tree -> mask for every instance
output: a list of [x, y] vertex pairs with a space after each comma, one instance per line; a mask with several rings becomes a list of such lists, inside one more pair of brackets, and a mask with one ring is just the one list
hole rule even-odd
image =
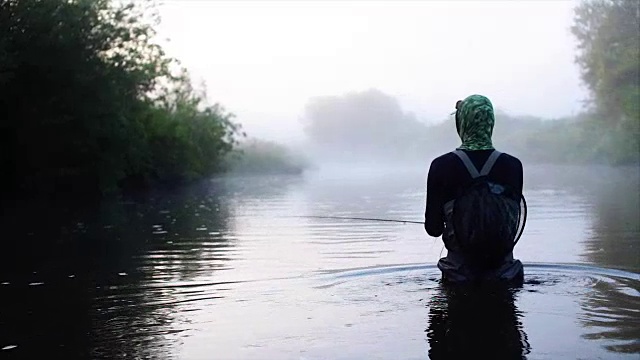
[[582, 77], [585, 83], [594, 94], [597, 104], [611, 114], [633, 117], [638, 117], [638, 104], [640, 72], [640, 2], [633, 0], [591, 0], [581, 3], [575, 10], [575, 23], [571, 30], [578, 40], [579, 54], [576, 59], [582, 70]]
[[378, 157], [387, 156], [399, 161], [404, 155], [415, 155], [420, 153], [415, 148], [421, 139], [417, 134], [425, 133], [426, 127], [416, 119], [413, 114], [405, 113], [396, 99], [375, 89], [366, 91], [349, 93], [342, 96], [320, 97], [312, 99], [308, 102], [305, 108], [304, 125], [305, 132], [314, 145], [320, 148], [322, 152], [342, 153], [360, 157], [374, 156]]
[[5, 169], [3, 190], [43, 194], [68, 192], [101, 193], [113, 191], [133, 179], [151, 180], [188, 179], [216, 171], [223, 155], [233, 147], [238, 128], [231, 120], [232, 116], [219, 106], [205, 106], [204, 95], [195, 93], [186, 74], [173, 75], [169, 69], [174, 60], [166, 57], [161, 47], [153, 42], [155, 18], [148, 1], [75, 0], [0, 0], [0, 107], [5, 115], [0, 118], [0, 155]]
[[587, 0], [576, 7], [574, 23], [572, 31], [578, 41], [579, 54], [576, 59], [582, 70], [582, 79], [592, 93], [597, 117], [603, 121], [603, 150], [611, 152], [612, 160], [617, 161], [637, 160], [639, 156], [638, 139], [640, 135], [640, 2], [636, 0]]

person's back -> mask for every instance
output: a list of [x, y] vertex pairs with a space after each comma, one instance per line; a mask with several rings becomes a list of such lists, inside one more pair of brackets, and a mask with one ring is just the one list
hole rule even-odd
[[[523, 171], [521, 162], [515, 157], [505, 153], [495, 152], [491, 139], [495, 120], [491, 103], [485, 96], [473, 95], [456, 104], [456, 127], [463, 144], [455, 151], [445, 154], [432, 161], [429, 171], [427, 183], [427, 194], [425, 218], [425, 228], [428, 234], [435, 237], [441, 236], [449, 253], [437, 263], [445, 280], [457, 282], [480, 280], [496, 280], [521, 281], [523, 276], [522, 264], [518, 260], [514, 260], [511, 247], [498, 255], [500, 259], [490, 266], [477, 266], [473, 255], [463, 251], [459, 245], [461, 239], [456, 239], [453, 215], [454, 201], [464, 195], [477, 178], [481, 178], [487, 182], [509, 189], [518, 208], [523, 186]], [[471, 214], [465, 220], [479, 215], [480, 207], [464, 210]], [[519, 226], [516, 218], [515, 227]], [[514, 228], [509, 223], [507, 228]]]

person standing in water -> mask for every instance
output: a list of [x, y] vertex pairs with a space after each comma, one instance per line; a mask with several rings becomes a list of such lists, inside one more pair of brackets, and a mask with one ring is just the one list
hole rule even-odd
[[522, 209], [523, 169], [521, 161], [515, 157], [495, 150], [492, 143], [492, 136], [495, 120], [493, 106], [489, 99], [481, 95], [472, 95], [456, 103], [455, 119], [457, 131], [462, 143], [455, 151], [440, 156], [432, 161], [428, 173], [425, 218], [425, 230], [432, 238], [441, 236], [448, 251], [447, 256], [439, 260], [438, 267], [441, 271], [445, 282], [459, 283], [463, 282], [503, 280], [510, 282], [522, 282], [524, 273], [521, 262], [513, 258], [513, 247], [522, 228]]

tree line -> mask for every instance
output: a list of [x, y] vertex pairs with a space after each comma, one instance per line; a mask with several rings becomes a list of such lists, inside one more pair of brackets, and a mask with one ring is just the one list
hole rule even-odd
[[578, 42], [578, 52], [576, 60], [582, 72], [582, 79], [592, 94], [591, 107], [587, 120], [581, 124], [581, 130], [593, 139], [591, 143], [592, 147], [614, 163], [638, 162], [640, 158], [640, 3], [636, 0], [586, 0], [576, 7], [572, 31]]
[[[233, 115], [218, 104], [207, 104], [205, 92], [194, 89], [188, 74], [153, 41], [158, 20], [150, 1], [74, 0], [0, 0], [0, 156], [3, 166], [2, 195], [46, 197], [52, 194], [101, 195], [157, 183], [181, 183], [222, 171], [233, 165], [240, 151], [256, 153], [237, 167], [244, 169], [256, 168], [258, 163], [279, 162], [284, 149], [265, 143], [237, 146], [244, 135]], [[576, 60], [582, 71], [582, 78], [592, 94], [589, 110], [576, 117], [552, 121], [514, 118], [502, 113], [497, 113], [496, 144], [540, 161], [634, 163], [640, 162], [640, 2], [633, 0], [587, 0], [576, 6], [573, 31], [579, 46]], [[427, 127], [412, 114], [404, 112], [395, 99], [375, 89], [342, 96], [311, 99], [305, 110], [306, 131], [318, 151], [331, 152], [333, 158], [344, 159], [364, 155], [390, 159], [422, 159], [425, 153], [432, 153], [458, 144], [451, 121]]]
[[124, 189], [144, 187], [154, 183], [180, 183], [223, 170], [224, 159], [242, 136], [241, 128], [234, 120], [234, 116], [218, 104], [206, 104], [206, 93], [194, 89], [187, 73], [154, 42], [154, 26], [158, 21], [149, 2], [141, 1], [119, 2], [107, 0], [0, 0], [0, 156], [3, 165], [2, 188], [3, 195], [47, 197], [52, 194], [98, 196]]
[[[583, 80], [591, 92], [588, 109], [579, 115], [562, 119], [544, 120], [533, 117], [514, 117], [496, 109], [496, 125], [494, 131], [494, 144], [501, 149], [512, 152], [527, 161], [550, 163], [594, 163], [627, 164], [640, 162], [640, 2], [636, 0], [586, 0], [576, 7], [572, 31], [579, 44], [576, 61], [581, 70]], [[392, 162], [421, 160], [451, 149], [459, 144], [453, 119], [431, 126], [417, 120], [415, 115], [403, 111], [395, 98], [374, 89], [339, 96], [315, 98], [309, 101], [305, 109], [304, 122], [305, 130], [318, 155], [335, 159], [366, 159]]]

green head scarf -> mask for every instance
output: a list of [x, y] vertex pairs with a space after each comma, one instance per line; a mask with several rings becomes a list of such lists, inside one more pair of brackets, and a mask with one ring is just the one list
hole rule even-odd
[[484, 150], [493, 149], [491, 138], [495, 121], [493, 107], [489, 99], [481, 95], [471, 95], [465, 99], [458, 105], [456, 113], [456, 127], [463, 144], [457, 149], [466, 150]]

